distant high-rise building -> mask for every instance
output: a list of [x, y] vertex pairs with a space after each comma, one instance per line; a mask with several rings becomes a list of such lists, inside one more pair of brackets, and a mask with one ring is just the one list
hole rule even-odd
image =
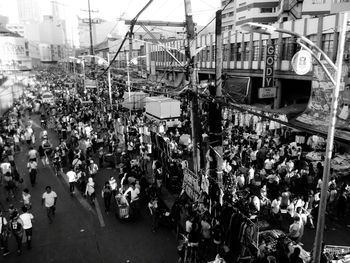
[[38, 0], [17, 0], [18, 15], [19, 21], [20, 22], [40, 21], [41, 19], [40, 5]]
[[222, 13], [222, 26], [224, 31], [231, 30], [236, 30], [236, 27], [248, 22], [254, 22], [267, 24], [275, 22], [278, 20], [278, 7], [280, 3], [280, 0], [249, 0], [251, 1], [243, 0], [232, 0], [234, 1], [226, 0], [221, 0], [221, 5], [223, 9], [226, 6]]

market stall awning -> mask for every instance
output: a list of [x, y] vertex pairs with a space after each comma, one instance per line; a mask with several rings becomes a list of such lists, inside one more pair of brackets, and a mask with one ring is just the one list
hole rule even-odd
[[233, 102], [238, 103], [246, 103], [249, 91], [250, 79], [250, 77], [230, 76], [228, 76], [224, 82], [223, 89], [223, 90], [229, 97]]

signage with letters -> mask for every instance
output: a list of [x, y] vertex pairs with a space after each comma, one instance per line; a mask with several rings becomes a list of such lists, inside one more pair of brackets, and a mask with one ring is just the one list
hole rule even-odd
[[258, 98], [262, 99], [269, 98], [275, 98], [276, 96], [276, 87], [272, 87], [270, 88], [262, 87], [264, 88], [259, 88], [258, 94]]
[[265, 67], [263, 77], [263, 87], [270, 88], [272, 88], [274, 85], [274, 74], [275, 50], [275, 46], [270, 44], [268, 44], [266, 48]]
[[304, 50], [299, 50], [293, 57], [291, 63], [293, 68], [297, 75], [304, 75], [308, 73], [312, 68], [312, 56], [308, 51]]

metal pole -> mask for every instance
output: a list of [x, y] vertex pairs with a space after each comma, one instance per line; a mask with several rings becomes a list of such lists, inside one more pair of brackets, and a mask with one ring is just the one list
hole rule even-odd
[[[109, 98], [110, 102], [111, 110], [113, 110], [112, 93], [111, 80], [110, 67], [108, 70], [108, 82], [109, 94]], [[110, 56], [108, 52], [107, 54], [108, 64], [109, 66], [110, 60]]]
[[90, 5], [90, 0], [88, 0], [88, 7], [89, 21], [89, 25], [90, 41], [90, 55], [94, 55], [93, 43], [92, 28], [91, 10]]
[[84, 91], [84, 95], [88, 92], [86, 91], [85, 78], [85, 64], [84, 59], [82, 59], [82, 63], [83, 77], [83, 83]]
[[217, 179], [219, 187], [222, 187], [222, 165], [223, 161], [222, 154], [223, 156], [222, 139], [222, 134], [221, 111], [222, 87], [222, 79], [223, 57], [222, 29], [222, 10], [218, 10], [216, 13], [216, 19], [215, 40], [216, 46], [215, 53], [216, 51], [215, 72], [215, 96], [218, 101], [214, 102], [211, 108], [214, 112], [213, 125], [210, 131], [210, 136], [212, 139], [211, 144], [214, 148], [218, 156], [216, 156], [217, 163], [216, 170]]
[[323, 238], [325, 222], [325, 215], [327, 204], [327, 197], [329, 178], [331, 157], [332, 157], [333, 146], [335, 129], [337, 109], [338, 105], [338, 99], [341, 81], [342, 69], [343, 57], [347, 23], [347, 15], [346, 11], [343, 15], [343, 21], [342, 25], [340, 29], [339, 38], [339, 42], [337, 58], [336, 75], [336, 85], [333, 91], [332, 101], [330, 113], [330, 124], [328, 128], [327, 142], [326, 151], [323, 174], [321, 193], [320, 200], [316, 234], [314, 245], [313, 253], [313, 263], [320, 263], [321, 259]]
[[132, 114], [131, 113], [131, 107], [130, 103], [131, 99], [131, 89], [130, 78], [129, 59], [129, 53], [126, 53], [127, 73], [127, 80], [128, 94], [128, 98], [130, 109], [130, 118]]
[[196, 46], [194, 25], [192, 15], [191, 0], [184, 0], [185, 9], [186, 17], [187, 41], [188, 44], [186, 48], [188, 67], [187, 72], [189, 76], [189, 85], [193, 93], [191, 107], [191, 123], [192, 133], [193, 155], [193, 165], [194, 173], [197, 175], [200, 168], [200, 158], [198, 148], [198, 130], [199, 126], [198, 105], [198, 95], [196, 75], [194, 71], [195, 63], [195, 56]]

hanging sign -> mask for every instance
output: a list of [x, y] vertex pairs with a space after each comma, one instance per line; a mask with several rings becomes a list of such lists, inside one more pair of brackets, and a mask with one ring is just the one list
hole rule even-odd
[[294, 55], [291, 62], [293, 69], [297, 75], [304, 75], [308, 73], [312, 68], [312, 57], [310, 53], [308, 51], [304, 50], [300, 50]]
[[263, 87], [268, 88], [272, 88], [274, 85], [274, 74], [275, 50], [275, 46], [270, 44], [268, 44], [266, 48], [265, 66], [263, 78]]
[[276, 96], [276, 87], [272, 87], [270, 88], [259, 88], [258, 93], [258, 98], [262, 99], [269, 98], [275, 98]]
[[194, 173], [187, 168], [186, 167], [183, 171], [183, 176], [184, 174], [183, 181], [183, 188], [188, 196], [189, 197], [193, 200], [195, 200], [199, 197], [200, 193], [200, 188], [198, 178]]

